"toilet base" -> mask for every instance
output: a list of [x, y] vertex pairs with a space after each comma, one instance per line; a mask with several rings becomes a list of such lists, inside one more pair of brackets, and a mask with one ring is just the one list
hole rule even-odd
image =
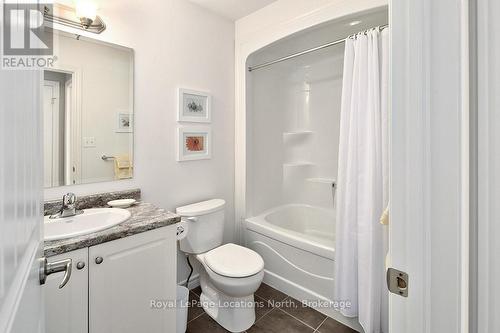
[[206, 313], [225, 329], [231, 332], [242, 332], [250, 328], [255, 323], [255, 311], [254, 296], [253, 294], [243, 297], [231, 297], [224, 294], [214, 288], [206, 279], [206, 274], [201, 274], [200, 285], [201, 283], [202, 292], [200, 296], [200, 301]]

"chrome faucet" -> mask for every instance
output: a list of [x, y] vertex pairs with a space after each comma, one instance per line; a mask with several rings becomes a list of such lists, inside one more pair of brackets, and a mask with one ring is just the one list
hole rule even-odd
[[81, 210], [77, 210], [76, 207], [76, 202], [77, 198], [75, 194], [73, 193], [68, 193], [63, 196], [61, 209], [57, 214], [53, 215], [50, 216], [51, 219], [58, 218], [62, 218], [74, 216], [83, 213], [83, 211]]

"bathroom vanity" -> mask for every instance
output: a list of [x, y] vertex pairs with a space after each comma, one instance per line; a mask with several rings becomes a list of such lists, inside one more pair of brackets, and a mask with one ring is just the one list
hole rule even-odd
[[[124, 332], [175, 332], [175, 307], [158, 308], [151, 302], [158, 301], [176, 301], [176, 224], [181, 217], [147, 203], [140, 203], [127, 209], [131, 214], [130, 218], [117, 226], [98, 232], [71, 238], [45, 242], [44, 253], [50, 262], [71, 258], [72, 262], [72, 272], [69, 281], [63, 288], [59, 288], [64, 272], [49, 275], [44, 286], [46, 301], [46, 331], [51, 333]], [[98, 196], [81, 198], [81, 205], [88, 207], [99, 206], [108, 199], [118, 197], [116, 192], [103, 197]], [[57, 203], [47, 203], [45, 211], [50, 212]]]

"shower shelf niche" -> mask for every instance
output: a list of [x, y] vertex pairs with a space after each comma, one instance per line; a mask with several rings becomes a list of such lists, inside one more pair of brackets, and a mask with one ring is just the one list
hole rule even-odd
[[313, 134], [313, 131], [294, 131], [290, 132], [284, 132], [283, 135], [284, 137], [291, 136], [303, 136]]
[[306, 181], [314, 183], [319, 183], [332, 185], [332, 184], [336, 183], [336, 179], [330, 178], [307, 178]]
[[311, 167], [315, 165], [314, 163], [308, 162], [295, 162], [291, 163], [285, 163], [284, 162], [283, 167]]
[[297, 131], [283, 132], [283, 142], [287, 147], [302, 146], [305, 144], [311, 143], [310, 142], [311, 135], [315, 132], [307, 130], [302, 130], [304, 131]]

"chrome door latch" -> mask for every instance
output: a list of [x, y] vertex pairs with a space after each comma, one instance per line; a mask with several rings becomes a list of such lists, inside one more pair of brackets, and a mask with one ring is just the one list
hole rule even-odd
[[407, 273], [398, 270], [390, 267], [387, 271], [387, 284], [389, 291], [395, 294], [399, 295], [403, 297], [408, 297], [408, 289], [409, 277]]
[[65, 272], [62, 280], [58, 288], [61, 289], [66, 285], [69, 280], [71, 276], [72, 270], [72, 260], [70, 258], [50, 263], [46, 260], [48, 259], [44, 257], [40, 259], [39, 276], [39, 280], [41, 285], [45, 284], [47, 276], [56, 273], [61, 272]]

